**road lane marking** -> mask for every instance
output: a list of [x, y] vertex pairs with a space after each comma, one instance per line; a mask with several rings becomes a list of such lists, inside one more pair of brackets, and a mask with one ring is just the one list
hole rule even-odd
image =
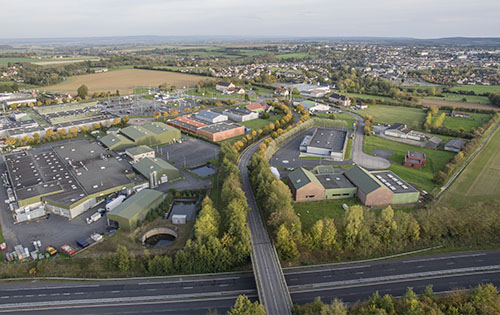
[[18, 291], [37, 290], [42, 290], [61, 289], [68, 289], [81, 288], [85, 288], [100, 287], [100, 285], [85, 285], [83, 286], [67, 286], [47, 287], [39, 287], [25, 288], [7, 289], [3, 289], [0, 291]]
[[183, 287], [183, 289], [193, 289], [193, 287], [191, 286], [189, 287]]
[[402, 262], [405, 263], [409, 263], [422, 262], [429, 261], [444, 260], [462, 258], [473, 257], [484, 256], [488, 254], [482, 253], [479, 254], [463, 255], [451, 256], [445, 257], [431, 258], [412, 260], [407, 260]]
[[292, 272], [287, 272], [286, 275], [298, 274], [311, 273], [320, 273], [332, 271], [338, 271], [356, 269], [369, 268], [372, 266], [370, 265], [359, 265], [361, 266], [345, 267], [341, 267], [324, 269], [308, 270], [299, 270]]
[[117, 290], [113, 290], [115, 291], [111, 291], [111, 293], [118, 293], [121, 291]]

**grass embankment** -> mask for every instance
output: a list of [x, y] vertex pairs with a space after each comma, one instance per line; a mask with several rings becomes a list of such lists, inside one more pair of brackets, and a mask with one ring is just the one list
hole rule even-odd
[[449, 205], [457, 208], [461, 208], [473, 203], [481, 201], [500, 200], [500, 150], [500, 129], [497, 130], [488, 143], [463, 172], [445, 194], [439, 203], [441, 205]]
[[261, 118], [248, 121], [240, 123], [239, 124], [252, 129], [257, 130], [262, 128], [270, 124], [282, 119], [282, 115], [273, 115], [266, 119], [261, 119]]
[[[436, 187], [435, 183], [433, 182], [434, 174], [443, 169], [446, 164], [455, 154], [450, 152], [417, 147], [410, 145], [381, 138], [370, 136], [368, 137], [364, 137], [364, 151], [369, 154], [375, 155], [372, 150], [374, 149], [389, 150], [393, 152], [392, 156], [388, 157], [392, 164], [390, 170], [399, 176], [404, 180], [420, 189], [426, 190], [430, 192]], [[409, 168], [404, 166], [404, 158], [408, 151], [414, 151], [426, 153], [427, 158], [427, 162], [423, 169], [417, 169]]]

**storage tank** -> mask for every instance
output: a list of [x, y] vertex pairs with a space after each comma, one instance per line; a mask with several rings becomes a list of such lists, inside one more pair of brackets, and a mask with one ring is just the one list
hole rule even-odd
[[107, 204], [106, 205], [106, 210], [109, 211], [113, 209], [123, 202], [124, 201], [126, 197], [124, 195], [120, 195]]

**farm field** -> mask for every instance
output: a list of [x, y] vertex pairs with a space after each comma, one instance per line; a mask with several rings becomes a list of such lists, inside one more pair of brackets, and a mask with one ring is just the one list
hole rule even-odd
[[363, 116], [368, 115], [372, 115], [376, 123], [390, 124], [397, 123], [401, 123], [406, 124], [409, 128], [418, 130], [422, 128], [422, 124], [425, 118], [425, 113], [422, 109], [418, 108], [414, 108], [399, 106], [377, 105], [369, 105], [367, 109], [355, 112]]
[[455, 86], [449, 89], [452, 91], [472, 91], [477, 94], [490, 93], [500, 93], [500, 86], [498, 85], [487, 86], [485, 85], [458, 85], [460, 86]]
[[467, 100], [463, 103], [469, 103], [486, 104], [490, 104], [489, 98], [485, 96], [469, 95], [463, 95], [451, 93], [443, 93], [444, 97], [432, 96], [434, 97], [426, 97], [426, 98], [438, 100], [443, 100], [447, 101], [460, 102], [465, 98]]
[[480, 109], [493, 110], [500, 111], [500, 107], [489, 104], [468, 103], [464, 102], [456, 102], [443, 100], [441, 99], [437, 100], [437, 99], [422, 98], [418, 100], [422, 103], [423, 106], [437, 105], [435, 106], [442, 107], [448, 107], [463, 108]]
[[272, 122], [282, 119], [282, 115], [273, 115], [266, 119], [255, 119], [253, 120], [240, 123], [240, 125], [250, 128], [254, 130], [257, 130], [264, 127], [264, 126], [268, 125]]
[[158, 86], [159, 84], [166, 83], [180, 88], [184, 86], [189, 87], [206, 78], [201, 76], [163, 71], [131, 69], [127, 69], [95, 74], [92, 74], [70, 77], [67, 81], [54, 85], [43, 88], [50, 91], [66, 92], [76, 94], [76, 90], [83, 84], [87, 85], [89, 89], [89, 93], [107, 91], [114, 91], [118, 89], [121, 94], [129, 94], [133, 92], [134, 87], [143, 86]]
[[438, 204], [443, 205], [449, 205], [458, 208], [464, 207], [475, 202], [494, 200], [500, 200], [500, 168], [500, 152], [498, 149], [500, 146], [500, 129], [497, 130], [488, 143], [450, 187]]
[[[471, 117], [470, 119], [456, 117], [446, 116], [443, 126], [450, 129], [458, 130], [463, 127], [467, 132], [472, 128], [477, 128], [481, 126], [490, 119], [491, 119], [492, 115], [488, 114], [478, 113], [470, 113]], [[437, 115], [434, 116], [437, 117], [441, 114], [442, 111]]]
[[0, 59], [0, 65], [5, 65], [9, 63], [10, 62], [12, 63], [27, 62], [39, 65], [40, 65], [63, 64], [68, 63], [80, 62], [88, 60], [99, 60], [95, 58], [63, 58], [59, 59], [47, 58], [40, 58], [42, 59], [34, 58], [12, 57], [3, 57], [1, 58]]
[[[443, 169], [446, 164], [455, 154], [451, 152], [418, 147], [373, 136], [364, 137], [364, 151], [369, 154], [374, 155], [372, 149], [389, 150], [393, 152], [392, 156], [388, 157], [392, 164], [390, 169], [404, 180], [420, 189], [423, 189], [431, 192], [435, 186], [434, 181], [433, 183], [434, 174]], [[427, 157], [427, 162], [424, 168], [420, 170], [418, 169], [408, 168], [403, 165], [404, 161], [404, 158], [408, 151], [415, 151], [425, 153]]]

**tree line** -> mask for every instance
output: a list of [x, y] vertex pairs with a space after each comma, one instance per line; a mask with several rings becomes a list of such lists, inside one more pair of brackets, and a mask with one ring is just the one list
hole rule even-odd
[[432, 286], [427, 286], [420, 294], [416, 294], [410, 286], [402, 297], [398, 298], [388, 294], [381, 296], [377, 290], [368, 300], [355, 303], [351, 308], [338, 299], [334, 299], [329, 303], [322, 302], [320, 298], [316, 298], [314, 302], [303, 305], [296, 305], [293, 313], [296, 315], [315, 315], [319, 314], [330, 315], [380, 315], [385, 314], [389, 315], [402, 314], [412, 315], [423, 314], [441, 314], [445, 315], [468, 314], [500, 314], [500, 294], [497, 288], [491, 284], [480, 284], [469, 291], [463, 290], [452, 291], [442, 296], [438, 295], [433, 292]]

